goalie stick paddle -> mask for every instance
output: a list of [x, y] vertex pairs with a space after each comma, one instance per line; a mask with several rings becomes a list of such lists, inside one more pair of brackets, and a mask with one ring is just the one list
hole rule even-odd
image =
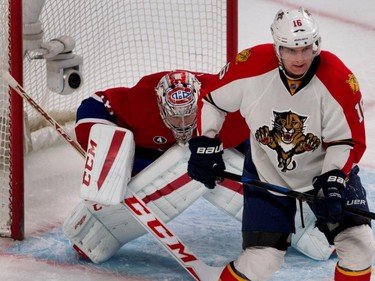
[[[303, 193], [288, 189], [284, 187], [279, 186], [246, 177], [228, 172], [224, 171], [219, 175], [219, 179], [225, 178], [229, 179], [249, 185], [265, 189], [292, 197], [296, 198], [296, 199], [308, 202], [315, 202], [317, 199], [317, 197], [311, 194]], [[375, 219], [375, 213], [363, 210], [353, 207], [349, 206], [345, 206], [345, 210], [346, 212], [361, 216], [372, 219]]]
[[[130, 195], [123, 200], [123, 203], [128, 209], [133, 216], [177, 261], [196, 281], [217, 281], [222, 271], [223, 267], [216, 267], [210, 266], [199, 260], [197, 256], [189, 250], [179, 238], [158, 218], [134, 192], [130, 190]], [[39, 112], [56, 130], [64, 139], [80, 153], [82, 157], [86, 157], [86, 153], [82, 148], [46, 111], [41, 108], [7, 71], [3, 71], [3, 77], [8, 83], [10, 87], [14, 89], [17, 93], [29, 102], [31, 106]]]

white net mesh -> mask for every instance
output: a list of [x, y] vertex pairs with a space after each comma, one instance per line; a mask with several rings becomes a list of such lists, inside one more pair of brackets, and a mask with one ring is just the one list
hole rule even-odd
[[[83, 72], [84, 84], [80, 90], [68, 96], [61, 96], [49, 91], [46, 86], [45, 60], [25, 60], [24, 66], [25, 72], [25, 79], [24, 86], [43, 108], [50, 110], [54, 114], [63, 112], [73, 114], [82, 98], [100, 90], [116, 86], [131, 86], [144, 75], [153, 72], [178, 68], [200, 71], [217, 72], [226, 60], [226, 33], [225, 27], [226, 7], [224, 1], [208, 0], [203, 1], [195, 0], [166, 1], [162, 0], [134, 1], [79, 1], [79, 8], [76, 1], [70, 0], [45, 2], [41, 17], [44, 33], [44, 42], [63, 35], [68, 35], [74, 38], [76, 42], [76, 46], [73, 52], [83, 57]], [[27, 108], [30, 125], [34, 128], [35, 118], [39, 119], [38, 115], [34, 110]]]

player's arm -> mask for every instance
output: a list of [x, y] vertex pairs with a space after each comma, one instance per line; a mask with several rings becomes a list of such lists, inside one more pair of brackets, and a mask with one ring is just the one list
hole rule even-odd
[[198, 103], [199, 111], [198, 109], [197, 132], [198, 137], [192, 138], [189, 142], [189, 147], [191, 154], [188, 163], [188, 173], [191, 178], [204, 184], [208, 188], [213, 189], [216, 184], [216, 178], [219, 173], [225, 169], [225, 165], [222, 158], [223, 152], [223, 146], [221, 141], [218, 136], [220, 130], [224, 121], [226, 113], [218, 108], [209, 100], [201, 99]]
[[274, 48], [272, 44], [263, 44], [242, 51], [222, 68], [219, 73], [211, 77], [207, 81], [203, 82], [203, 88], [208, 94], [204, 95], [201, 113], [198, 117], [198, 134], [211, 137], [221, 129], [223, 119], [226, 113], [232, 113], [240, 110], [242, 114], [246, 111], [246, 106], [251, 104], [259, 97], [259, 93], [263, 92], [263, 88], [257, 88], [255, 81], [257, 77], [270, 71], [278, 67], [278, 63], [277, 59], [274, 55]]
[[[324, 218], [329, 222], [334, 224], [342, 218], [347, 200], [347, 196], [351, 196], [346, 190], [346, 181], [351, 170], [360, 160], [366, 148], [364, 119], [362, 108], [362, 98], [358, 83], [354, 75], [335, 57], [331, 57], [336, 67], [336, 72], [330, 71], [331, 79], [321, 78], [329, 93], [324, 96], [325, 100], [323, 110], [322, 140], [326, 151], [323, 167], [321, 175], [313, 178], [313, 185], [318, 195], [322, 197], [322, 203], [315, 208], [321, 212], [320, 216]], [[356, 202], [366, 202], [365, 198], [362, 200], [356, 200]], [[364, 207], [354, 203], [353, 207]], [[355, 198], [362, 198], [363, 194], [359, 195]]]
[[335, 169], [339, 169], [346, 175], [350, 172], [353, 166], [359, 162], [366, 148], [365, 130], [362, 101], [362, 97], [357, 80], [353, 74], [337, 59], [337, 73], [330, 73], [330, 75], [335, 75], [332, 80], [326, 81], [322, 78], [323, 82], [329, 91], [325, 97], [323, 113], [322, 140], [327, 152], [326, 155], [322, 173]]
[[[208, 188], [213, 189], [216, 184], [216, 177], [226, 168], [222, 158], [223, 152], [223, 145], [218, 136], [224, 122], [227, 112], [234, 112], [239, 110], [241, 99], [242, 91], [236, 87], [237, 82], [234, 74], [229, 73], [230, 63], [228, 63], [219, 74], [215, 76], [204, 85], [205, 89], [209, 94], [203, 94], [201, 99], [198, 103], [197, 130], [197, 136], [189, 141], [189, 147], [191, 154], [188, 164], [188, 173], [190, 177], [202, 183]], [[227, 76], [222, 73], [227, 71], [230, 75]]]
[[94, 124], [104, 124], [117, 126], [116, 117], [111, 108], [110, 103], [104, 92], [98, 92], [93, 95], [87, 99], [83, 100], [77, 111], [76, 124], [75, 131], [77, 140], [86, 151], [87, 147], [88, 141], [91, 128]]
[[228, 112], [234, 112], [240, 109], [243, 94], [242, 85], [243, 85], [242, 80], [237, 78], [237, 71], [239, 71], [238, 67], [231, 67], [235, 62], [229, 62], [220, 72], [220, 73], [212, 77], [204, 86], [204, 92], [202, 89], [202, 98], [198, 104], [200, 110], [198, 112], [198, 120], [197, 125], [198, 135], [201, 135], [213, 138], [217, 136], [222, 127], [224, 121]]

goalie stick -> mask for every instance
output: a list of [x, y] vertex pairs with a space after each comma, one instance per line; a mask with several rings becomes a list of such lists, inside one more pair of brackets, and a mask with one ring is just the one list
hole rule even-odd
[[[188, 273], [197, 281], [217, 281], [224, 267], [216, 267], [210, 266], [199, 260], [197, 256], [189, 250], [179, 238], [159, 219], [133, 191], [129, 190], [131, 194], [123, 200], [123, 203], [138, 222], [160, 243], [163, 248], [167, 250]], [[4, 79], [8, 82], [9, 86], [15, 90], [18, 94], [29, 102], [31, 106], [39, 112], [56, 130], [64, 139], [80, 153], [82, 157], [86, 157], [86, 153], [82, 148], [50, 115], [37, 104], [34, 100], [18, 83], [7, 71], [4, 71], [2, 75]]]
[[[253, 179], [225, 171], [219, 175], [219, 179], [224, 178], [230, 179], [241, 183], [258, 187], [282, 194], [288, 196], [296, 198], [296, 199], [308, 202], [315, 202], [317, 199], [317, 197], [311, 194], [303, 193], [288, 189], [284, 187], [279, 186]], [[346, 212], [357, 215], [372, 219], [375, 219], [375, 213], [366, 211], [354, 207], [346, 206], [344, 208]]]

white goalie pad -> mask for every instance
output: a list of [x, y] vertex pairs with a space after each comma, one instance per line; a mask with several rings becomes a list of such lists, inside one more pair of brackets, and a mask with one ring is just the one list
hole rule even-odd
[[[157, 216], [165, 222], [173, 218], [179, 214], [189, 206], [204, 193], [208, 190], [200, 183], [191, 179], [187, 173], [187, 163], [191, 153], [187, 147], [182, 147], [176, 144], [165, 152], [164, 154], [134, 177], [129, 184], [129, 188], [134, 192], [155, 212]], [[153, 208], [155, 205], [155, 211]]]
[[[129, 184], [133, 192], [135, 192], [157, 216], [165, 222], [168, 222], [179, 214], [205, 193], [208, 190], [200, 183], [191, 179], [187, 174], [187, 163], [190, 153], [187, 147], [181, 147], [177, 145], [171, 148], [155, 161], [132, 179]], [[95, 263], [103, 262], [111, 257], [126, 243], [146, 233], [146, 231], [133, 217], [127, 209], [122, 203], [112, 206], [105, 206], [92, 202], [85, 201], [79, 204], [71, 215], [65, 220], [63, 228], [64, 232], [71, 241], [87, 256]]]
[[[203, 197], [216, 207], [224, 212], [240, 221], [242, 220], [243, 202], [243, 190], [242, 183], [228, 179], [224, 179], [224, 182], [218, 183], [214, 189], [210, 189], [208, 192], [203, 195]], [[223, 159], [225, 163], [227, 171], [237, 174], [242, 174], [244, 159], [244, 155], [235, 149], [225, 149], [224, 152]]]
[[131, 174], [134, 160], [135, 144], [132, 132], [124, 128], [101, 124], [95, 124], [91, 129], [89, 138], [85, 164], [80, 191], [81, 198], [99, 203], [103, 205], [115, 205], [121, 202], [125, 196], [127, 189], [127, 185], [131, 178]]
[[301, 221], [300, 210], [297, 205], [296, 224], [296, 232], [292, 239], [292, 246], [297, 250], [307, 256], [315, 260], [328, 260], [332, 254], [335, 249], [334, 246], [330, 245], [324, 234], [315, 227], [316, 218], [315, 216], [307, 204], [308, 203], [303, 202], [303, 215], [305, 227], [303, 229]]
[[127, 212], [124, 205], [120, 204], [113, 206], [108, 206], [104, 207], [95, 202], [83, 200], [76, 207], [70, 216], [64, 221], [63, 230], [65, 234], [73, 244], [93, 262], [98, 263], [102, 262], [110, 258], [120, 249], [123, 244], [113, 235], [105, 223], [110, 224], [108, 223], [114, 220], [110, 217], [122, 212]]

